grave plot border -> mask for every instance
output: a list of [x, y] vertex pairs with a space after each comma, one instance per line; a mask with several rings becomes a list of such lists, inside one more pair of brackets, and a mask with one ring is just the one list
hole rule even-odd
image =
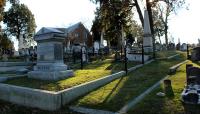
[[[85, 83], [60, 91], [56, 92], [49, 91], [37, 89], [34, 89], [26, 87], [22, 87], [11, 85], [0, 83], [0, 99], [6, 101], [25, 106], [30, 107], [37, 108], [45, 110], [53, 111], [56, 110], [78, 98], [92, 91], [97, 88], [106, 84], [112, 81], [125, 75], [126, 74], [125, 71], [121, 71], [96, 80], [95, 80]], [[136, 69], [141, 67], [144, 65], [136, 65], [136, 66], [129, 69], [128, 68], [129, 73], [131, 71], [137, 70]], [[148, 64], [154, 61], [155, 60], [152, 60], [147, 62], [144, 64]]]

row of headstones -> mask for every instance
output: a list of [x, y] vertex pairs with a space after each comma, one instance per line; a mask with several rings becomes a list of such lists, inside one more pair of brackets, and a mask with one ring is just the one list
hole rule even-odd
[[37, 58], [37, 46], [33, 47], [32, 46], [29, 48], [23, 48], [18, 51], [19, 54], [15, 55], [18, 56], [19, 56], [26, 61], [35, 61]]
[[14, 57], [12, 56], [17, 57], [18, 57], [25, 60], [25, 61], [29, 61], [32, 60], [32, 61], [36, 59], [37, 54], [36, 50], [37, 52], [37, 47], [35, 46], [36, 47], [24, 48], [18, 50], [20, 51], [15, 51], [11, 49], [0, 49], [0, 59], [1, 57], [3, 61], [8, 61], [9, 57]]
[[2, 54], [8, 54], [6, 55], [13, 56], [14, 54], [14, 50], [12, 49], [8, 49], [0, 48], [0, 56], [4, 55]]

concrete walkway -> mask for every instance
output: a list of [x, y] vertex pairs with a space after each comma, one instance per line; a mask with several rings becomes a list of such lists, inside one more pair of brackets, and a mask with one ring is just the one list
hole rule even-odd
[[72, 106], [71, 105], [70, 109], [76, 112], [82, 113], [85, 114], [117, 114], [117, 113], [109, 111], [101, 110], [92, 109], [80, 107]]

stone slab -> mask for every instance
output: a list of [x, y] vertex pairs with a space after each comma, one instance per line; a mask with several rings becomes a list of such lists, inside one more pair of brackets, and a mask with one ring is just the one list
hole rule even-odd
[[4, 67], [17, 66], [27, 66], [35, 64], [32, 62], [0, 62], [0, 67]]
[[8, 80], [17, 78], [26, 77], [26, 75], [17, 75], [13, 76], [5, 75], [4, 73], [3, 77], [1, 74], [0, 78], [0, 82], [4, 82]]
[[53, 92], [51, 92], [43, 90], [34, 89], [23, 87], [16, 86], [5, 84], [0, 84], [0, 99], [3, 100], [7, 101], [20, 105], [36, 108], [39, 108], [45, 110], [49, 110], [51, 111], [59, 109], [61, 106], [61, 96]]
[[18, 70], [26, 68], [28, 66], [10, 66], [8, 67], [0, 67], [0, 72], [5, 72], [14, 71], [18, 71]]
[[121, 71], [121, 72], [116, 73], [102, 78], [89, 82], [76, 86], [73, 87], [59, 92], [62, 96], [62, 105], [63, 105], [67, 104], [81, 96], [88, 93], [89, 92], [95, 89], [99, 88], [99, 87], [104, 85], [124, 75], [125, 75], [125, 71]]
[[[57, 92], [53, 92], [42, 90], [16, 86], [5, 84], [1, 84], [0, 82], [0, 99], [6, 101], [29, 107], [37, 108], [45, 110], [49, 110], [52, 111], [61, 108], [61, 106], [65, 105], [86, 94], [112, 81], [125, 75], [125, 71], [122, 71], [117, 73], [89, 82], [67, 89]], [[144, 66], [142, 65], [138, 65], [133, 68], [129, 69], [129, 71], [132, 71], [138, 68]], [[144, 63], [146, 64], [150, 63], [154, 60]]]
[[[127, 57], [129, 61], [135, 61], [142, 62], [142, 55], [140, 54], [127, 54]], [[150, 56], [149, 58], [149, 55], [144, 55], [144, 60], [145, 62], [149, 60]]]
[[37, 71], [32, 71], [28, 72], [28, 77], [30, 78], [44, 80], [56, 81], [58, 80], [65, 79], [69, 77], [74, 76], [73, 70], [58, 71], [39, 71], [35, 70]]

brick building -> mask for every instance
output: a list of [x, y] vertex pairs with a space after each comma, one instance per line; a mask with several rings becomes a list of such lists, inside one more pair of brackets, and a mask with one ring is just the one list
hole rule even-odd
[[61, 31], [65, 33], [66, 34], [66, 38], [64, 42], [64, 47], [68, 48], [69, 49], [73, 48], [72, 47], [72, 46], [77, 45], [91, 47], [93, 46], [93, 40], [92, 36], [87, 28], [80, 22], [78, 23], [73, 25], [67, 28], [56, 28], [56, 29]]

